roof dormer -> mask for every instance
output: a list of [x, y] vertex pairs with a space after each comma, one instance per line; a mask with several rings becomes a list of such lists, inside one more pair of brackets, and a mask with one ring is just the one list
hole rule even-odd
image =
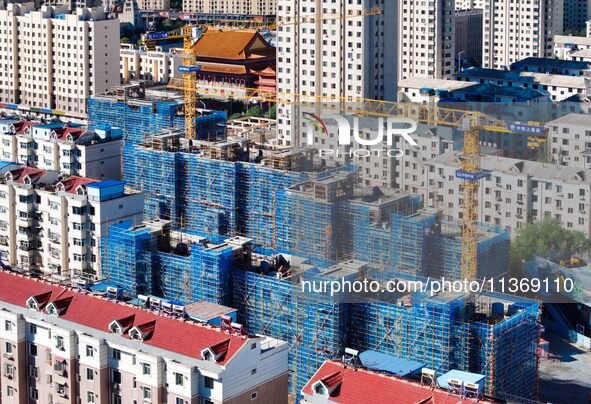
[[156, 323], [156, 320], [150, 322], [132, 327], [129, 332], [129, 335], [131, 339], [143, 341], [149, 339], [154, 331]]
[[132, 327], [135, 317], [136, 316], [132, 315], [127, 317], [112, 321], [109, 325], [109, 331], [112, 333], [123, 335]]
[[49, 303], [46, 308], [46, 312], [51, 315], [58, 316], [62, 314], [66, 311], [70, 304], [73, 298], [74, 297], [68, 297], [60, 299], [59, 299]]
[[229, 346], [230, 342], [230, 339], [227, 339], [219, 343], [210, 347], [204, 349], [201, 353], [202, 358], [206, 361], [217, 362], [223, 360], [223, 359], [228, 351]]
[[340, 371], [338, 371], [323, 378], [314, 383], [312, 386], [314, 393], [320, 395], [328, 397], [341, 385], [342, 381], [342, 375]]
[[45, 293], [29, 297], [26, 302], [27, 307], [28, 307], [35, 310], [43, 309], [50, 299], [52, 294], [52, 292], [47, 292]]

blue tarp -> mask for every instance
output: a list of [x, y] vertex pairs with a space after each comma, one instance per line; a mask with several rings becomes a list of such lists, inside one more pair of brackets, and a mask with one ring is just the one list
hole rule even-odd
[[359, 357], [362, 364], [365, 368], [372, 370], [384, 372], [404, 377], [417, 372], [423, 368], [425, 364], [420, 362], [408, 359], [405, 359], [374, 351], [365, 351], [360, 354]]

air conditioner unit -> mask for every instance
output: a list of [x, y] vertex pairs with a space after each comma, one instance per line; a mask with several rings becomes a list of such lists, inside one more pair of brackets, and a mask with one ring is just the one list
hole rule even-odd
[[4, 358], [5, 358], [9, 360], [13, 360], [14, 359], [13, 354], [9, 353], [5, 353], [3, 354]]

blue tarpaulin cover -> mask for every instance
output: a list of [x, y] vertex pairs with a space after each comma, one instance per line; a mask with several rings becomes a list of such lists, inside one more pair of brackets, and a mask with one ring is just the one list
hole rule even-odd
[[426, 364], [413, 360], [400, 358], [394, 356], [373, 351], [364, 351], [359, 356], [361, 362], [364, 367], [371, 370], [380, 371], [393, 374], [402, 377], [407, 376], [416, 372], [423, 368]]

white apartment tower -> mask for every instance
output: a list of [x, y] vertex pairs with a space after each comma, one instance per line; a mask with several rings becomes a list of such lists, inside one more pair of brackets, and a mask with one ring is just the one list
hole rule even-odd
[[[281, 99], [314, 104], [319, 96], [352, 99], [358, 98], [393, 99], [396, 91], [396, 62], [395, 19], [396, 2], [387, 0], [278, 0], [277, 15], [279, 26], [277, 32], [277, 86]], [[299, 116], [290, 103], [279, 103], [277, 115], [278, 121], [278, 144], [283, 145], [292, 145], [292, 134], [302, 128]], [[380, 7], [380, 15], [361, 15], [374, 7]]]
[[553, 54], [553, 36], [562, 34], [563, 28], [563, 12], [564, 0], [485, 0], [484, 5], [483, 40], [483, 68], [508, 69], [512, 63], [530, 57], [544, 57], [551, 58]]
[[219, 14], [234, 14], [257, 15], [275, 15], [277, 7], [277, 0], [182, 0], [182, 11], [188, 13]]
[[412, 77], [439, 78], [448, 78], [455, 74], [455, 0], [418, 1], [414, 0], [401, 0], [400, 5], [398, 25], [398, 48], [399, 52], [398, 81]]
[[3, 28], [0, 32], [0, 101], [15, 104], [20, 104], [23, 109], [43, 112], [48, 114], [57, 113], [73, 118], [82, 119], [86, 118], [86, 104], [89, 96], [102, 92], [119, 83], [119, 21], [109, 20], [101, 8], [77, 8], [75, 13], [69, 14], [69, 8], [65, 5], [43, 6], [36, 11], [33, 2], [23, 4], [9, 4], [6, 10], [0, 10], [0, 24]]

